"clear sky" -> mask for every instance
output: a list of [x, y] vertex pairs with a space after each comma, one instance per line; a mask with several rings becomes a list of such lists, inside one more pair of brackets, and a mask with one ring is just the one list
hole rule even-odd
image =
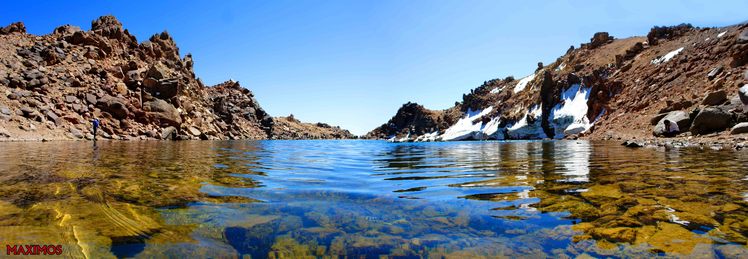
[[653, 25], [673, 25], [685, 22], [702, 27], [731, 25], [748, 20], [748, 1], [562, 1], [396, 0], [346, 1], [318, 0], [300, 1], [269, 0], [257, 1], [3, 1], [0, 10], [0, 25], [22, 20], [31, 34], [48, 34], [58, 25], [71, 24], [90, 30], [90, 22], [101, 15], [114, 14], [140, 41], [167, 29], [180, 47], [181, 54], [193, 53], [196, 73], [208, 86], [230, 79], [237, 80], [254, 92], [261, 105], [273, 116], [293, 114], [302, 121], [315, 122], [320, 121], [342, 126], [356, 134], [363, 134], [387, 121], [404, 102], [414, 101], [433, 109], [449, 108], [466, 92], [487, 80], [511, 75], [521, 77], [531, 73], [539, 62], [550, 63], [570, 47], [586, 41], [597, 31], [606, 31], [617, 37], [645, 35]]

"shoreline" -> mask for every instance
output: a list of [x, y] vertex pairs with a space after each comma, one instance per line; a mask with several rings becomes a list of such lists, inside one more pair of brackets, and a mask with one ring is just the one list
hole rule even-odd
[[[483, 140], [500, 142], [507, 141], [573, 141], [578, 140], [616, 142], [631, 148], [663, 148], [667, 149], [678, 148], [693, 148], [721, 150], [731, 149], [732, 150], [748, 150], [748, 134], [731, 135], [719, 134], [711, 134], [703, 136], [684, 136], [667, 138], [655, 137], [648, 137], [624, 135], [609, 135], [603, 138], [585, 136], [577, 138], [551, 139], [528, 139], [506, 140]], [[377, 140], [386, 141], [386, 139], [351, 138], [331, 139], [237, 139], [215, 140], [173, 140], [163, 139], [134, 137], [122, 139], [102, 138], [96, 141], [111, 142], [152, 141], [156, 142], [189, 141], [233, 141], [252, 140], [256, 141], [269, 140], [283, 140], [287, 141], [306, 140]], [[0, 143], [46, 142], [91, 142], [91, 139], [74, 139], [56, 136], [47, 138], [47, 137], [40, 136], [29, 138], [4, 138], [0, 139]], [[462, 141], [425, 141], [428, 142], [479, 142], [482, 140], [464, 140]]]

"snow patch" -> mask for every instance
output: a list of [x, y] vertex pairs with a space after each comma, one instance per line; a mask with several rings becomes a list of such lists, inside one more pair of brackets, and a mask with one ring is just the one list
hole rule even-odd
[[500, 92], [500, 89], [497, 87], [493, 89], [489, 92], [492, 94], [495, 94]]
[[[509, 136], [515, 139], [542, 139], [547, 137], [543, 130], [541, 124], [542, 105], [534, 105], [526, 114], [523, 118], [511, 126], [507, 128], [507, 132]], [[528, 117], [532, 120], [528, 122]]]
[[462, 118], [443, 133], [439, 138], [444, 141], [451, 141], [471, 139], [483, 139], [487, 135], [494, 134], [498, 129], [499, 119], [495, 118], [485, 124], [481, 121], [475, 121], [488, 114], [493, 110], [493, 105], [487, 108], [482, 110], [473, 111], [469, 109], [466, 113], [466, 116]]
[[583, 87], [579, 84], [575, 84], [561, 94], [562, 103], [557, 104], [551, 111], [551, 115], [549, 117], [551, 120], [551, 125], [554, 129], [554, 138], [560, 139], [567, 135], [578, 134], [588, 130], [592, 125], [587, 117], [588, 108], [587, 103], [589, 99], [590, 89]]
[[719, 33], [717, 36], [717, 38], [720, 38], [724, 36], [727, 32], [728, 31], [726, 31]]
[[438, 131], [434, 131], [436, 132], [428, 133], [427, 133], [416, 138], [415, 141], [416, 142], [420, 142], [435, 141], [437, 138], [439, 134], [438, 135]]
[[517, 84], [514, 89], [514, 93], [517, 93], [525, 89], [528, 83], [530, 83], [536, 76], [535, 72], [534, 74], [533, 74], [521, 79]]
[[684, 47], [682, 47], [668, 53], [663, 56], [652, 60], [651, 63], [657, 65], [667, 62], [670, 60], [682, 51], [684, 50]]

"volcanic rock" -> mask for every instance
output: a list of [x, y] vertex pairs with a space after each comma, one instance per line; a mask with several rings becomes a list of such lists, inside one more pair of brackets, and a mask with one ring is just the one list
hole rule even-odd
[[716, 131], [720, 131], [728, 128], [732, 120], [732, 116], [727, 112], [715, 107], [706, 107], [700, 111], [693, 121], [690, 130], [692, 134], [698, 135], [711, 133]]

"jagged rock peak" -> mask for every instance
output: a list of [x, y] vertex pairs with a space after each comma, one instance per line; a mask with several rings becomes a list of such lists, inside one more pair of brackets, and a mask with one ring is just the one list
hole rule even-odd
[[122, 30], [123, 27], [121, 23], [114, 16], [110, 15], [106, 15], [100, 17], [92, 22], [91, 31], [103, 30], [113, 29], [118, 30]]
[[13, 33], [15, 32], [26, 33], [26, 28], [24, 24], [24, 23], [19, 21], [2, 28], [0, 28], [0, 35], [4, 35]]

